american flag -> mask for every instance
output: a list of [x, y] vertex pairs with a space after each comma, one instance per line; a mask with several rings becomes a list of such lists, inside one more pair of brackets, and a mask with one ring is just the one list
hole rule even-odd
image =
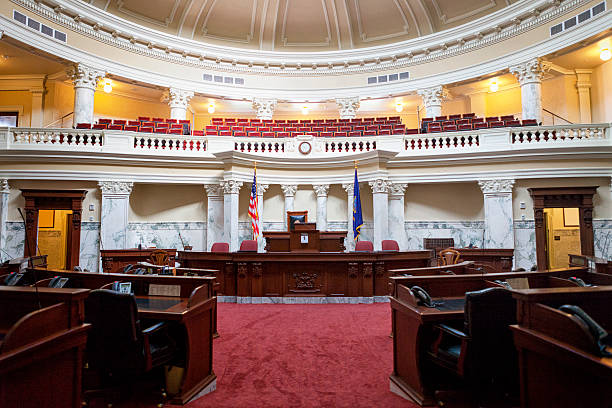
[[258, 204], [257, 191], [256, 172], [256, 168], [254, 171], [254, 175], [251, 192], [249, 204], [248, 215], [251, 217], [252, 221], [253, 239], [257, 239], [259, 235], [259, 221], [258, 208], [257, 210]]

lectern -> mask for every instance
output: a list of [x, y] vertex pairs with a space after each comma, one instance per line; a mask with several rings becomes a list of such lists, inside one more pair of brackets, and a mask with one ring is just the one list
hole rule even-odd
[[296, 222], [290, 232], [290, 252], [320, 252], [320, 231], [316, 229], [316, 223], [298, 223]]

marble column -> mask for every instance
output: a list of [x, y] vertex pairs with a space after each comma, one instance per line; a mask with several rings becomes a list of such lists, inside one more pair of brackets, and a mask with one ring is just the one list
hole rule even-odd
[[485, 227], [483, 248], [514, 248], [514, 233], [512, 196], [513, 186], [515, 181], [512, 179], [490, 179], [486, 180], [479, 180], [478, 183], [484, 195]]
[[264, 120], [271, 120], [275, 109], [277, 104], [277, 99], [257, 98], [252, 99], [252, 107], [257, 113], [257, 118]]
[[194, 96], [194, 92], [175, 88], [169, 88], [162, 96], [162, 102], [167, 102], [170, 107], [170, 119], [185, 120], [187, 117], [187, 109], [189, 105], [190, 99]]
[[32, 94], [32, 103], [31, 116], [30, 127], [39, 128], [43, 128], [43, 119], [44, 115], [43, 106], [43, 100], [45, 92], [45, 88], [33, 88], [29, 90]]
[[73, 83], [75, 92], [74, 101], [73, 125], [80, 123], [93, 123], [94, 111], [94, 93], [99, 79], [105, 77], [105, 72], [89, 67], [80, 63], [77, 63], [68, 68], [67, 72]]
[[416, 92], [421, 96], [426, 110], [425, 117], [429, 117], [433, 118], [442, 115], [442, 103], [444, 99], [448, 99], [450, 95], [447, 89], [444, 86], [440, 85], [429, 88], [421, 89]]
[[389, 231], [388, 227], [389, 223], [389, 200], [388, 195], [390, 183], [388, 180], [381, 179], [377, 179], [369, 182], [373, 195], [373, 213], [374, 223], [373, 240], [374, 250], [381, 250], [381, 243], [383, 239], [389, 239]]
[[327, 231], [327, 200], [328, 196], [329, 184], [320, 184], [312, 186], [316, 194], [317, 198], [317, 214], [316, 223], [318, 231]]
[[224, 196], [224, 240], [229, 243], [231, 252], [238, 251], [240, 245], [239, 236], [239, 191], [243, 184], [241, 181], [229, 180], [224, 180], [222, 184]]
[[102, 193], [101, 216], [101, 223], [100, 227], [101, 235], [101, 249], [105, 250], [114, 249], [122, 249], [131, 248], [139, 243], [127, 242], [129, 199], [133, 186], [133, 182], [109, 181], [100, 181], [98, 184]]
[[353, 221], [353, 212], [354, 190], [354, 183], [345, 183], [341, 185], [347, 193], [347, 234], [345, 242], [345, 247], [347, 252], [354, 250], [355, 244], [354, 240]]
[[215, 242], [224, 242], [224, 198], [222, 186], [218, 184], [211, 184], [207, 185], [204, 185], [207, 197], [207, 221], [206, 244], [206, 250], [209, 251]]
[[407, 184], [401, 183], [391, 183], [389, 186], [389, 210], [388, 226], [390, 239], [397, 241], [400, 251], [406, 251], [408, 247], [407, 237], [405, 227], [404, 195]]
[[591, 99], [590, 90], [592, 85], [591, 80], [592, 69], [576, 69], [575, 71], [577, 78], [576, 86], [578, 93], [579, 97], [580, 119], [580, 123], [586, 124], [592, 122], [591, 107]]
[[336, 98], [336, 103], [338, 107], [341, 120], [342, 119], [352, 119], [356, 117], [356, 113], [360, 106], [360, 97], [348, 97], [346, 98]]
[[9, 259], [9, 255], [3, 251], [7, 251], [7, 228], [6, 224], [8, 220], [8, 205], [10, 190], [8, 179], [2, 178], [0, 181], [0, 249], [4, 250], [0, 252], [0, 261], [4, 261]]
[[257, 183], [257, 209], [259, 217], [259, 222], [260, 234], [257, 239], [258, 243], [258, 252], [264, 252], [265, 244], [265, 240], [263, 237], [263, 219], [264, 203], [263, 194], [268, 190], [269, 186], [268, 184], [263, 184]]
[[541, 83], [544, 72], [549, 69], [550, 64], [538, 58], [533, 59], [509, 68], [510, 72], [517, 78], [521, 86], [522, 114], [522, 119], [536, 119], [538, 123], [542, 121], [542, 98]]
[[297, 190], [298, 186], [296, 185], [280, 185], [285, 198], [285, 214], [283, 218], [285, 228], [288, 228], [287, 221], [287, 217], [286, 215], [288, 211], [293, 211], [294, 207], [294, 202], [295, 194]]

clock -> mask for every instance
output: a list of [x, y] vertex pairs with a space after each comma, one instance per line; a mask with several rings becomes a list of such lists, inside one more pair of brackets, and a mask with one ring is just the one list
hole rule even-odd
[[303, 141], [305, 142], [301, 142], [298, 147], [299, 152], [305, 155], [309, 154], [311, 152], [312, 148], [311, 144], [309, 142]]

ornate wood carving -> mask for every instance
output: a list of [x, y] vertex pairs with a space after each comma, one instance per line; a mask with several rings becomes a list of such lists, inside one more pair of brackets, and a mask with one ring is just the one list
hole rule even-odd
[[349, 278], [354, 279], [358, 278], [357, 277], [358, 271], [358, 264], [356, 263], [349, 263], [348, 266], [348, 274]]
[[238, 262], [238, 268], [237, 275], [238, 279], [246, 279], [247, 275], [248, 268], [246, 263], [244, 263], [240, 262], [239, 264]]
[[364, 279], [371, 279], [372, 277], [373, 264], [367, 262], [363, 264], [363, 273]]

